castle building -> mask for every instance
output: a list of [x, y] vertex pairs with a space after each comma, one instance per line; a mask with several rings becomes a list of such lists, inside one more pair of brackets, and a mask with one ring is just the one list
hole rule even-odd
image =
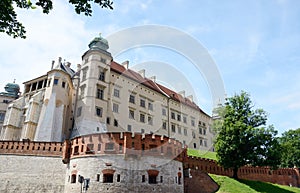
[[2, 128], [5, 116], [8, 105], [8, 104], [19, 97], [20, 89], [19, 85], [14, 83], [10, 83], [6, 84], [5, 88], [5, 92], [0, 92], [0, 134]]
[[81, 136], [111, 132], [129, 132], [145, 134], [155, 134], [177, 139], [183, 144], [195, 149], [212, 150], [214, 133], [210, 129], [212, 118], [194, 103], [192, 96], [185, 96], [185, 92], [176, 92], [156, 82], [155, 77], [147, 78], [144, 70], [137, 72], [128, 68], [130, 62], [126, 61], [120, 64], [114, 61], [108, 50], [109, 48], [107, 40], [101, 37], [97, 37], [90, 42], [88, 51], [83, 54], [81, 65], [77, 64], [77, 69], [73, 70], [70, 63], [63, 62], [60, 57], [57, 62], [52, 62], [51, 70], [41, 76], [25, 82], [24, 91], [21, 97], [9, 104], [7, 110], [0, 139], [5, 140], [24, 140], [54, 142], [59, 142]]

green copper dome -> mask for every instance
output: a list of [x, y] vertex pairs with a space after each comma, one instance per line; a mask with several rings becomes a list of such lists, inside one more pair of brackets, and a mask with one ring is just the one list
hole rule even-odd
[[98, 49], [102, 50], [107, 51], [108, 47], [109, 49], [108, 41], [102, 37], [101, 38], [101, 34], [99, 34], [99, 37], [95, 37], [89, 44], [90, 45], [88, 45], [90, 49]]
[[0, 95], [9, 96], [16, 98], [18, 98], [20, 90], [20, 88], [18, 84], [14, 83], [7, 83], [5, 87], [4, 88], [6, 92], [1, 92]]

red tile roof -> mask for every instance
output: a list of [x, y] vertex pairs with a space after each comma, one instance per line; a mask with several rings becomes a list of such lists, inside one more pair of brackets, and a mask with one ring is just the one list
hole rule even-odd
[[127, 69], [123, 66], [114, 61], [112, 61], [110, 66], [113, 71], [118, 73], [139, 83], [159, 93], [166, 96], [166, 95], [172, 99], [197, 110], [206, 115], [209, 116], [209, 115], [199, 108], [199, 106], [189, 99], [181, 95], [162, 85], [154, 82], [151, 80], [147, 78], [143, 78], [140, 74], [130, 69]]

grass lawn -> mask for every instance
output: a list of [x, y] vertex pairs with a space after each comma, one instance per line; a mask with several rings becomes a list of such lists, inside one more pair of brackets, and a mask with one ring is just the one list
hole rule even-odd
[[238, 181], [228, 177], [211, 174], [209, 174], [220, 186], [220, 188], [217, 193], [300, 193], [300, 188], [284, 186], [280, 185], [262, 182], [259, 181], [241, 180]]
[[216, 152], [206, 151], [201, 150], [191, 149], [188, 148], [187, 152], [189, 156], [199, 157], [204, 158], [210, 159], [217, 160], [216, 157]]

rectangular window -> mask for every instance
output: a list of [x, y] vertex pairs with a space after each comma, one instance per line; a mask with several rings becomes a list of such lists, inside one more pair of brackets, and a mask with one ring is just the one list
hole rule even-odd
[[106, 122], [109, 126], [110, 122], [110, 117], [107, 117], [106, 120]]
[[120, 174], [117, 174], [117, 182], [120, 182]]
[[84, 85], [80, 87], [80, 98], [83, 98], [85, 93], [85, 85]]
[[113, 112], [118, 113], [119, 112], [118, 109], [119, 109], [119, 105], [115, 103], [113, 103]]
[[129, 102], [135, 104], [135, 96], [134, 95], [130, 95], [129, 98]]
[[194, 126], [195, 126], [195, 120], [193, 119], [191, 119], [191, 125]]
[[145, 120], [145, 115], [144, 114], [140, 114], [140, 122], [143, 122], [144, 124]]
[[165, 116], [166, 116], [166, 109], [164, 108], [162, 108], [162, 115]]
[[174, 119], [175, 119], [175, 113], [173, 112], [171, 112], [171, 118]]
[[0, 121], [3, 122], [5, 117], [5, 112], [0, 112]]
[[183, 122], [186, 123], [187, 123], [187, 117], [185, 116], [183, 116]]
[[203, 129], [203, 135], [206, 135], [206, 129]]
[[127, 125], [127, 131], [130, 132], [132, 131], [132, 125]]
[[101, 149], [101, 144], [98, 144], [97, 152], [98, 150], [100, 153]]
[[130, 109], [129, 110], [129, 117], [130, 119], [134, 119], [134, 110]]
[[195, 132], [193, 130], [192, 132], [192, 137], [195, 138], [196, 138]]
[[181, 134], [181, 128], [182, 127], [178, 126], [178, 133]]
[[99, 80], [101, 81], [105, 81], [105, 72], [103, 71], [102, 70], [99, 74]]
[[160, 176], [160, 183], [163, 183], [163, 176]]
[[202, 129], [203, 128], [199, 127], [199, 134], [203, 135], [202, 134]]
[[115, 118], [114, 120], [114, 126], [117, 127], [118, 127], [118, 122]]
[[57, 85], [58, 83], [58, 79], [54, 79], [54, 85]]
[[120, 96], [120, 90], [115, 88], [114, 91], [114, 96], [119, 98]]
[[203, 141], [204, 140], [200, 139], [200, 146], [203, 146]]
[[62, 88], [65, 88], [66, 82], [62, 82]]
[[204, 146], [207, 147], [207, 142], [208, 141], [204, 140]]
[[181, 121], [181, 115], [179, 114], [177, 114], [177, 121]]
[[167, 128], [167, 122], [165, 121], [163, 121], [162, 126], [162, 128], [166, 130]]
[[77, 112], [77, 117], [80, 117], [81, 116], [82, 108], [83, 107], [78, 107]]
[[109, 174], [111, 173], [107, 174], [103, 174], [103, 183], [113, 183], [113, 174]]
[[94, 144], [87, 144], [87, 150], [85, 151], [89, 152], [93, 152], [94, 150]]
[[148, 109], [152, 111], [153, 111], [153, 104], [149, 102], [148, 105]]
[[82, 68], [82, 81], [85, 81], [87, 76], [87, 72], [88, 68], [84, 68], [83, 70]]
[[122, 152], [123, 150], [123, 144], [121, 142], [119, 145], [119, 152]]
[[187, 130], [188, 129], [184, 128], [184, 135], [187, 136]]
[[149, 116], [148, 117], [148, 123], [149, 125], [153, 125], [153, 117]]
[[96, 114], [98, 117], [102, 117], [103, 109], [100, 107], [96, 107]]
[[105, 64], [106, 64], [106, 59], [101, 57], [100, 61]]
[[175, 134], [176, 130], [176, 127], [173, 123], [171, 126], [172, 133], [173, 131]]
[[96, 179], [97, 182], [101, 181], [100, 180], [100, 174], [97, 174]]
[[140, 99], [140, 106], [145, 108], [145, 99]]
[[103, 100], [104, 96], [104, 88], [97, 88], [96, 98], [97, 97], [99, 99]]
[[145, 175], [142, 175], [142, 182], [145, 182]]

